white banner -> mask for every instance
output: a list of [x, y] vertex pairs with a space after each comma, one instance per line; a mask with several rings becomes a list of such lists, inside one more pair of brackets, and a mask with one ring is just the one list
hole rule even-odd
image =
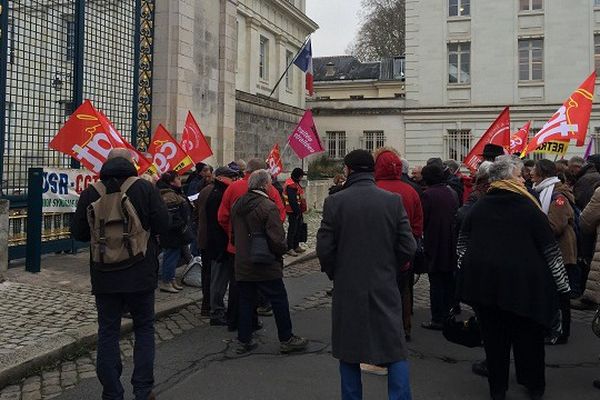
[[46, 213], [54, 212], [65, 213], [75, 212], [80, 193], [91, 184], [99, 180], [99, 177], [92, 172], [85, 169], [56, 169], [44, 168], [43, 177], [42, 211]]

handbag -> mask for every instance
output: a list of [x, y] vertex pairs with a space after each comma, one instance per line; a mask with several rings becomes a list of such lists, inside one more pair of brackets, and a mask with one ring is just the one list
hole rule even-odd
[[427, 264], [423, 240], [421, 237], [416, 239], [417, 244], [417, 248], [415, 254], [412, 264], [413, 268], [413, 272], [418, 275], [428, 273], [429, 271]]
[[302, 222], [299, 227], [298, 237], [298, 241], [302, 243], [306, 243], [308, 240], [308, 227], [307, 223]]
[[201, 257], [194, 257], [186, 267], [183, 271], [182, 276], [182, 283], [188, 286], [195, 287], [199, 288], [202, 287], [202, 261]]
[[251, 263], [256, 264], [271, 264], [277, 261], [276, 256], [271, 252], [268, 240], [266, 233], [262, 232], [252, 232], [248, 223], [246, 219], [243, 219], [248, 233], [249, 243], [250, 243], [249, 250], [249, 256]]
[[482, 339], [479, 324], [477, 320], [474, 316], [465, 321], [457, 321], [456, 316], [458, 312], [458, 307], [453, 307], [450, 312], [449, 316], [444, 323], [443, 332], [444, 337], [450, 342], [471, 348], [482, 346]]
[[592, 330], [595, 335], [600, 338], [600, 307], [599, 307], [595, 314], [595, 315], [592, 321]]

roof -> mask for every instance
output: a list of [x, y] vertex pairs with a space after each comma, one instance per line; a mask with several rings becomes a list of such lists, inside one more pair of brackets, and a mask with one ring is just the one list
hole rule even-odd
[[355, 57], [348, 54], [343, 56], [315, 57], [313, 60], [314, 81], [365, 80], [395, 80], [392, 76], [393, 72], [393, 65], [394, 58], [385, 59], [381, 61], [369, 62], [361, 62]]

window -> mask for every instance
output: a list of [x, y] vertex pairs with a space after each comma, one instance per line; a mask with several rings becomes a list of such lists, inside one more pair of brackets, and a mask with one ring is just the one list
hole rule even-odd
[[543, 8], [543, 0], [520, 0], [520, 11], [529, 11], [542, 10]]
[[594, 7], [600, 7], [600, 0], [594, 0]]
[[449, 16], [470, 16], [470, 0], [449, 0]]
[[64, 31], [66, 35], [66, 61], [73, 61], [75, 57], [75, 20], [73, 15], [63, 15], [63, 23]]
[[[293, 66], [289, 68], [285, 78], [286, 87], [289, 91], [293, 89], [293, 70], [294, 70]], [[286, 66], [290, 66], [293, 60], [294, 56], [294, 55], [291, 51], [287, 50], [286, 51]]]
[[269, 40], [261, 35], [260, 39], [259, 58], [259, 77], [264, 80], [268, 80], [268, 74], [269, 52]]
[[383, 131], [365, 131], [363, 136], [364, 144], [365, 149], [371, 152], [376, 150], [385, 146], [385, 137]]
[[448, 134], [445, 138], [445, 159], [450, 159], [459, 161], [463, 161], [468, 154], [471, 148], [472, 139], [471, 130], [448, 130]]
[[595, 69], [597, 73], [600, 73], [600, 34], [595, 34], [594, 37], [594, 57]]
[[539, 81], [543, 80], [543, 39], [531, 39], [527, 40], [519, 40], [519, 80], [524, 81]]
[[470, 43], [459, 43], [457, 44], [448, 44], [449, 79], [449, 83], [462, 84], [470, 84]]
[[393, 63], [393, 79], [396, 80], [403, 80], [405, 77], [405, 59], [403, 58], [394, 58]]
[[327, 133], [327, 143], [328, 153], [329, 157], [336, 159], [342, 159], [346, 154], [346, 133], [343, 131], [332, 131]]

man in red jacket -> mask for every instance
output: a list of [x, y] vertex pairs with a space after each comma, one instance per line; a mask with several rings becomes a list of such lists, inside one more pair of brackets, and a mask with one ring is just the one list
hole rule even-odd
[[[415, 189], [408, 184], [402, 181], [402, 174], [403, 166], [402, 161], [397, 151], [392, 148], [381, 148], [375, 152], [375, 173], [376, 185], [380, 188], [400, 195], [404, 206], [406, 210], [413, 234], [418, 242], [423, 236], [423, 212], [420, 198]], [[413, 297], [412, 289], [414, 281], [414, 275], [411, 269], [411, 265], [409, 264], [401, 267], [398, 282], [402, 296], [403, 310], [403, 320], [406, 339], [410, 340], [411, 329], [412, 325], [411, 320]]]
[[[251, 174], [255, 171], [266, 168], [266, 161], [259, 159], [252, 159], [247, 164], [244, 178], [233, 183], [226, 189], [220, 206], [218, 212], [218, 221], [230, 238], [227, 248], [227, 259], [222, 265], [223, 268], [227, 268], [230, 277], [228, 309], [227, 314], [229, 331], [237, 330], [238, 310], [239, 299], [238, 297], [237, 286], [234, 277], [234, 264], [235, 248], [232, 242], [231, 219], [231, 211], [233, 206], [237, 200], [248, 192], [248, 181]], [[277, 190], [271, 185], [268, 193], [269, 198], [275, 202], [280, 214], [281, 222], [285, 221], [286, 215], [285, 207]]]

